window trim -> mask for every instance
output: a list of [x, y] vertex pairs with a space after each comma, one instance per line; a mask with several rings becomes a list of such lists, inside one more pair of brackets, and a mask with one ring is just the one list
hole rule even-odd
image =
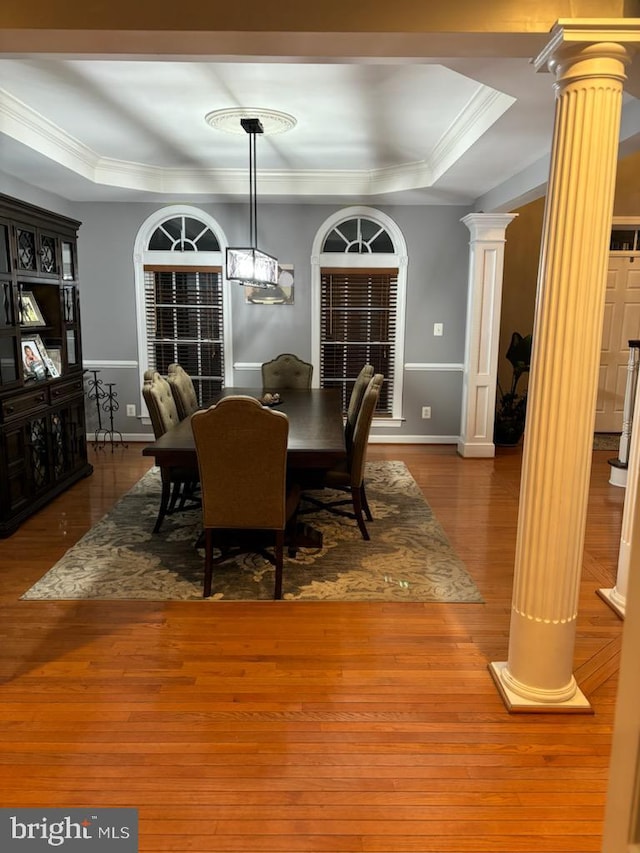
[[[232, 301], [224, 273], [224, 260], [228, 243], [225, 234], [217, 221], [202, 209], [187, 205], [170, 205], [158, 209], [141, 224], [135, 239], [133, 256], [134, 268], [139, 384], [139, 410], [148, 421], [147, 411], [142, 395], [142, 387], [144, 380], [144, 372], [148, 369], [147, 352], [147, 332], [145, 318], [145, 299], [144, 276], [145, 267], [156, 267], [164, 265], [173, 269], [190, 268], [216, 267], [222, 270], [224, 326], [223, 337], [225, 351], [224, 374], [224, 385], [233, 385], [232, 312]], [[216, 252], [204, 251], [200, 252], [150, 251], [146, 248], [153, 233], [163, 222], [178, 216], [188, 216], [199, 220], [213, 231], [219, 242], [220, 250]]]
[[[325, 220], [316, 233], [313, 243], [311, 261], [311, 343], [314, 387], [320, 387], [321, 270], [331, 268], [373, 269], [394, 267], [397, 271], [396, 335], [395, 340], [394, 382], [391, 417], [374, 419], [374, 426], [401, 427], [403, 418], [402, 411], [403, 390], [407, 270], [408, 261], [406, 243], [400, 229], [392, 219], [380, 211], [364, 206], [355, 206], [337, 211]], [[365, 254], [321, 252], [324, 241], [334, 228], [346, 220], [358, 217], [369, 219], [382, 226], [388, 233], [396, 249], [395, 253], [369, 253]]]

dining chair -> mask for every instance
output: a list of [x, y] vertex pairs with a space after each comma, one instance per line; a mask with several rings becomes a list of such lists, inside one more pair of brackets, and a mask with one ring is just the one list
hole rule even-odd
[[[289, 546], [289, 555], [295, 555], [295, 528], [300, 489], [296, 483], [287, 485], [287, 449], [289, 422], [286, 415], [262, 406], [255, 398], [237, 395], [223, 398], [217, 404], [193, 414], [191, 421], [199, 468], [205, 541], [205, 558], [203, 598], [211, 596], [213, 567], [238, 553], [256, 551], [266, 557], [275, 567], [274, 600], [282, 597], [283, 554], [286, 529], [294, 541]], [[263, 549], [262, 533], [275, 541], [273, 552]], [[220, 557], [213, 558], [214, 546], [220, 551]], [[245, 541], [237, 534], [243, 530]]]
[[[157, 371], [147, 370], [144, 374], [143, 395], [151, 420], [155, 438], [159, 438], [180, 421], [169, 383], [157, 372]], [[174, 511], [180, 498], [179, 508], [183, 510], [187, 501], [200, 503], [195, 493], [198, 481], [198, 473], [196, 469], [160, 466], [162, 489], [160, 507], [153, 532], [158, 533], [166, 515]]]
[[352, 444], [354, 431], [364, 394], [370, 381], [374, 374], [374, 367], [370, 364], [365, 364], [362, 368], [354, 384], [350, 397], [345, 424], [345, 442], [348, 454]]
[[311, 388], [313, 365], [303, 361], [293, 354], [284, 353], [261, 365], [263, 387], [268, 390], [297, 389], [305, 390]]
[[[327, 472], [323, 484], [324, 488], [346, 491], [350, 497], [336, 500], [324, 500], [306, 492], [303, 496], [303, 501], [311, 503], [314, 507], [356, 520], [363, 539], [370, 540], [364, 518], [365, 514], [368, 521], [373, 521], [365, 490], [365, 468], [370, 429], [384, 378], [382, 374], [375, 374], [370, 380], [364, 392], [353, 435], [351, 449], [344, 462]], [[352, 508], [351, 512], [340, 507], [350, 504]], [[316, 510], [302, 510], [300, 514]]]
[[175, 403], [179, 419], [183, 420], [191, 415], [199, 408], [199, 404], [194, 385], [192, 380], [188, 373], [177, 363], [173, 363], [168, 366], [167, 380], [170, 386]]

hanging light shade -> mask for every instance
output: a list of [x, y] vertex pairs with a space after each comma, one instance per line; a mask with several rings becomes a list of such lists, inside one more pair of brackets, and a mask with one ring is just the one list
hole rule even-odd
[[249, 240], [251, 245], [243, 247], [229, 247], [226, 251], [226, 279], [242, 285], [263, 288], [276, 288], [278, 280], [278, 263], [276, 258], [263, 252], [257, 248], [257, 204], [256, 181], [256, 135], [264, 132], [262, 124], [258, 118], [243, 118], [239, 121], [249, 137], [250, 229]]

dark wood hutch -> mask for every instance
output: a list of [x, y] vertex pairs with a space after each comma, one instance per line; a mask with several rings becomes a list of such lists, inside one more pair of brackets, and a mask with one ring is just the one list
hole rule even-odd
[[76, 481], [92, 472], [87, 456], [77, 265], [77, 235], [79, 222], [0, 194], [0, 537], [9, 536], [28, 517]]

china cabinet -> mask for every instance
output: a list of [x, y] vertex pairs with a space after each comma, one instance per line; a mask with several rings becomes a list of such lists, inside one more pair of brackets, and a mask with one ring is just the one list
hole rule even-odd
[[0, 537], [9, 536], [29, 516], [69, 486], [93, 470], [87, 459], [77, 262], [77, 235], [79, 222], [0, 194]]

